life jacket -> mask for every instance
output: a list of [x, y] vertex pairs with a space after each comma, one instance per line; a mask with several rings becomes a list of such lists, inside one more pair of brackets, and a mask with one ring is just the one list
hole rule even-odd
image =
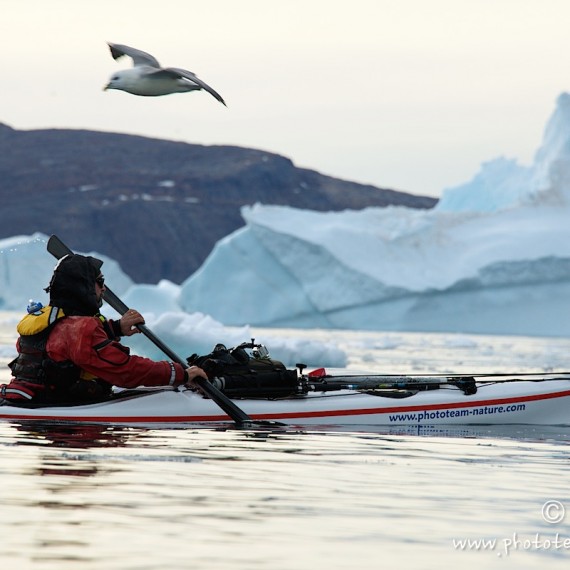
[[30, 314], [25, 315], [18, 325], [16, 330], [20, 335], [17, 342], [18, 356], [9, 365], [12, 371], [13, 379], [9, 385], [1, 385], [0, 396], [6, 400], [50, 404], [100, 400], [110, 392], [110, 386], [97, 382], [94, 376], [82, 370], [71, 361], [57, 362], [49, 358], [46, 349], [48, 340], [53, 328], [60, 319], [65, 318], [64, 311], [60, 308], [48, 305]]

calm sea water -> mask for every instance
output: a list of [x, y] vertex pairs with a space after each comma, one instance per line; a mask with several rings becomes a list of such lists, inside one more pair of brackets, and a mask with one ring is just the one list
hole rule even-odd
[[[409, 430], [291, 430], [269, 431], [194, 429], [156, 429], [42, 425], [0, 422], [0, 525], [2, 569], [221, 569], [268, 570], [414, 568], [568, 568], [570, 557], [570, 427], [501, 427]], [[435, 372], [567, 370], [570, 340], [447, 335], [283, 331], [279, 334], [334, 339], [350, 353], [349, 368], [391, 372]], [[256, 338], [263, 339], [263, 331], [256, 331]]]

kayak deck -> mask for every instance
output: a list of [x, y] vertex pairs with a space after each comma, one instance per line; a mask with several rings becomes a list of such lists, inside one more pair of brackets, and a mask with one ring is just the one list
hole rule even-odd
[[[235, 401], [254, 420], [276, 420], [292, 425], [414, 425], [467, 425], [502, 424], [570, 425], [570, 378], [509, 382], [479, 383], [475, 394], [467, 395], [457, 387], [447, 386], [396, 397], [392, 394], [372, 393], [353, 390], [341, 390], [333, 392], [313, 392], [297, 396], [278, 399], [240, 399]], [[231, 422], [230, 418], [212, 401], [191, 390], [180, 390], [150, 388], [127, 392], [105, 402], [84, 405], [40, 407], [30, 408], [4, 404], [0, 406], [0, 419], [143, 425], [154, 424], [206, 424]]]

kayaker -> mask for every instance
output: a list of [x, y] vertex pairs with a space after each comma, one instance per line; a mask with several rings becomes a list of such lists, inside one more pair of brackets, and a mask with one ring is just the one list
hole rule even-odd
[[206, 372], [196, 366], [184, 367], [177, 363], [153, 360], [130, 354], [129, 348], [119, 342], [121, 336], [130, 336], [139, 332], [136, 325], [145, 323], [139, 311], [130, 310], [117, 321], [109, 320], [100, 314], [105, 286], [101, 269], [103, 262], [97, 258], [70, 253], [58, 262], [46, 291], [50, 296], [49, 306], [41, 308], [24, 316], [17, 327], [19, 336], [17, 343], [18, 357], [9, 364], [13, 375], [11, 382], [0, 387], [0, 397], [12, 403], [27, 405], [100, 401], [109, 396], [113, 387], [132, 388], [143, 386], [174, 386], [190, 384], [195, 377], [207, 378]]

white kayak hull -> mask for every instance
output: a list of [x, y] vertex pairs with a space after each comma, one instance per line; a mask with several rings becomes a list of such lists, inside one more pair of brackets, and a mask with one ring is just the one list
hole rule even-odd
[[[570, 377], [549, 380], [488, 383], [479, 384], [476, 394], [466, 395], [459, 389], [452, 386], [419, 392], [405, 398], [396, 398], [345, 390], [324, 393], [314, 392], [301, 396], [274, 400], [262, 399], [238, 399], [235, 403], [254, 420], [272, 420], [295, 426], [343, 426], [360, 425], [379, 426], [492, 425], [526, 424], [531, 425], [570, 425]], [[149, 389], [141, 394], [120, 398], [107, 402], [88, 405], [28, 408], [5, 405], [0, 406], [0, 420], [27, 420], [132, 425], [215, 424], [234, 423], [213, 401], [189, 390], [180, 391], [156, 389]]]

